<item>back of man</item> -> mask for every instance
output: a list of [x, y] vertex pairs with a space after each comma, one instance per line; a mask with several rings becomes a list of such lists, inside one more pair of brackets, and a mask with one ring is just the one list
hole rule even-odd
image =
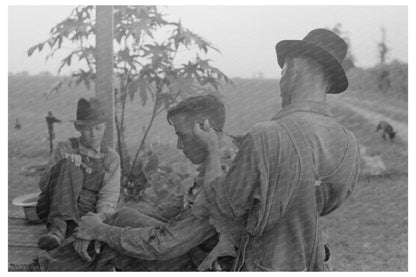
[[[305, 101], [292, 104], [284, 109], [271, 121], [256, 125], [250, 133], [253, 141], [253, 149], [257, 149], [257, 156], [261, 157], [257, 165], [260, 169], [259, 201], [248, 215], [247, 230], [251, 235], [247, 239], [246, 257], [244, 262], [247, 270], [288, 270], [292, 271], [313, 270], [322, 270], [325, 253], [319, 227], [319, 215], [327, 214], [337, 208], [351, 192], [358, 176], [358, 167], [351, 166], [358, 156], [358, 145], [354, 136], [334, 119], [331, 114], [328, 105], [324, 102]], [[342, 172], [345, 168], [349, 173]]]
[[[273, 120], [255, 125], [246, 138], [236, 158], [236, 164], [244, 164], [245, 170], [238, 167], [232, 168], [227, 177], [229, 185], [226, 193], [231, 199], [233, 211], [238, 215], [250, 207], [246, 198], [253, 194], [255, 199], [248, 214], [246, 229], [248, 235], [244, 238], [247, 249], [239, 249], [245, 253], [245, 257], [240, 256], [247, 270], [298, 270], [322, 270], [325, 253], [319, 227], [318, 218], [320, 214], [326, 214], [338, 207], [351, 191], [358, 175], [358, 167], [342, 164], [355, 162], [359, 150], [354, 136], [346, 130], [332, 117], [328, 105], [324, 102], [305, 101], [292, 104], [281, 111]], [[248, 186], [250, 178], [256, 178], [258, 173], [258, 185]], [[327, 191], [326, 186], [331, 186], [330, 192], [321, 197], [321, 189]], [[347, 174], [338, 172], [339, 169], [354, 169]], [[330, 176], [336, 176], [340, 180], [333, 180]], [[253, 155], [253, 162], [247, 157]], [[317, 180], [326, 181], [320, 184]]]
[[[294, 113], [289, 116], [298, 123], [302, 130], [312, 151], [313, 163], [316, 181], [318, 208], [321, 215], [325, 215], [338, 208], [344, 198], [345, 200], [352, 191], [358, 179], [360, 166], [358, 141], [353, 133], [349, 130], [343, 127], [336, 119], [332, 117], [329, 107], [326, 103], [312, 102], [305, 102], [299, 106], [315, 107], [313, 113], [300, 112]], [[323, 193], [327, 194], [327, 186], [331, 186], [331, 195], [322, 195]], [[322, 202], [322, 197], [325, 197], [325, 203]]]

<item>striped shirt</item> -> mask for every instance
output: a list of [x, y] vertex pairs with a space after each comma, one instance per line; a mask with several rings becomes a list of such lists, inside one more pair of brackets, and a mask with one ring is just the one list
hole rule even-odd
[[199, 214], [208, 214], [216, 229], [220, 234], [220, 241], [230, 242], [239, 249], [235, 270], [243, 268], [250, 271], [288, 271], [323, 270], [324, 248], [320, 232], [318, 217], [329, 213], [334, 210], [350, 195], [359, 175], [359, 152], [357, 140], [353, 134], [341, 126], [332, 116], [328, 105], [323, 102], [305, 101], [292, 104], [284, 108], [270, 121], [255, 125], [244, 139], [237, 155], [226, 177], [218, 179], [204, 187], [204, 201]]

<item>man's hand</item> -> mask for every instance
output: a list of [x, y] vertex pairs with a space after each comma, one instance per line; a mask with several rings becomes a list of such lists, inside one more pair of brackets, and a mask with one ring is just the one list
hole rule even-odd
[[[88, 247], [91, 241], [78, 239], [75, 239], [73, 245], [76, 252], [85, 260], [89, 262], [93, 260], [92, 259], [89, 255], [87, 251], [88, 249]], [[100, 252], [101, 243], [99, 241], [95, 240], [94, 243], [94, 247], [95, 253], [99, 254]]]
[[81, 165], [82, 159], [81, 161], [81, 156], [77, 154], [65, 154], [65, 158], [67, 159], [75, 165], [75, 166], [80, 167]]
[[214, 129], [210, 128], [209, 122], [206, 118], [202, 125], [201, 123], [195, 122], [194, 127], [194, 134], [207, 145], [209, 153], [210, 155], [214, 152], [219, 152], [218, 137]]
[[82, 217], [76, 230], [75, 234], [76, 238], [84, 240], [89, 240], [89, 241], [97, 239], [97, 234], [98, 230], [103, 223], [103, 221], [99, 214], [91, 213], [91, 212], [86, 215]]

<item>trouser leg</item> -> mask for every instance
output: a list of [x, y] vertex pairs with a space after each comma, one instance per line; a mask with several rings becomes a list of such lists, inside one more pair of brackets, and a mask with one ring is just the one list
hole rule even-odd
[[112, 215], [110, 219], [106, 223], [110, 225], [121, 227], [131, 227], [138, 228], [154, 226], [161, 226], [165, 224], [165, 222], [155, 218], [147, 215], [139, 210], [137, 210], [130, 208], [123, 208]]
[[[57, 229], [62, 229], [63, 224], [58, 224], [63, 221], [72, 221], [79, 222], [79, 215], [77, 197], [82, 187], [83, 177], [83, 171], [66, 159], [62, 159], [55, 167], [54, 170], [60, 171], [55, 180], [51, 180], [49, 183], [49, 191], [50, 207], [46, 225], [47, 224], [48, 229], [58, 223]], [[63, 234], [65, 237], [65, 232]]]

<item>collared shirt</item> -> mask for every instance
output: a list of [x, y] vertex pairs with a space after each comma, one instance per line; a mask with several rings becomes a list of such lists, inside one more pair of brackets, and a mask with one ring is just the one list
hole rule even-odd
[[339, 124], [332, 116], [328, 105], [323, 102], [305, 101], [292, 104], [284, 108], [270, 121], [256, 124], [246, 136], [234, 161], [226, 177], [220, 178], [204, 187], [205, 213], [209, 214], [214, 225], [222, 238], [230, 241], [240, 249], [240, 265], [251, 271], [261, 270], [284, 271], [319, 270], [323, 268], [324, 251], [317, 216], [327, 214], [335, 209], [348, 197], [357, 181], [359, 173], [359, 155], [358, 144], [354, 135]]
[[[108, 147], [102, 151], [93, 149], [87, 146], [83, 142], [82, 138], [75, 139], [79, 142], [79, 154], [98, 159], [103, 158], [105, 171], [103, 185], [99, 193], [96, 208], [97, 213], [101, 213], [110, 214], [114, 212], [117, 205], [120, 193], [120, 159], [118, 153]], [[47, 172], [59, 161], [64, 158], [66, 154], [76, 154], [74, 149], [70, 140], [59, 142], [58, 143], [50, 159], [49, 159], [46, 171]], [[43, 191], [47, 185], [45, 178], [46, 174], [40, 178], [40, 187]]]

